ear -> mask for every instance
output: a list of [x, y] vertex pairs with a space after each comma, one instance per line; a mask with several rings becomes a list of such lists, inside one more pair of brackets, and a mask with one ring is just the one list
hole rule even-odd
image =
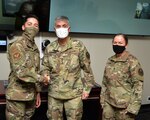
[[23, 24], [22, 26], [22, 30], [24, 31], [25, 30], [25, 26]]
[[54, 26], [54, 30], [56, 33], [56, 28]]
[[69, 27], [68, 29], [69, 33], [71, 31], [71, 27]]

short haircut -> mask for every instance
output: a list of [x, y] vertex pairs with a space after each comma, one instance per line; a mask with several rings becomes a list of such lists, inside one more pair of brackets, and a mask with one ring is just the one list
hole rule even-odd
[[25, 22], [26, 22], [28, 18], [35, 18], [38, 22], [39, 20], [39, 19], [36, 15], [32, 14], [27, 15], [24, 19], [23, 24], [25, 24]]
[[128, 44], [128, 39], [127, 35], [126, 35], [122, 33], [117, 33], [119, 34], [114, 35], [113, 40], [114, 42], [114, 38], [117, 36], [121, 36], [120, 35], [125, 39], [126, 45]]
[[69, 22], [69, 18], [66, 16], [59, 16], [55, 18], [55, 22], [58, 20], [66, 20], [70, 26]]

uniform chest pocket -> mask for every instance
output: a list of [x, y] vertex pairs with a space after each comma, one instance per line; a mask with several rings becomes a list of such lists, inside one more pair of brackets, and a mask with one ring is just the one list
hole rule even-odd
[[78, 66], [79, 68], [79, 62], [78, 55], [72, 52], [73, 53], [67, 53], [63, 52], [65, 53], [54, 53], [56, 54], [52, 53], [51, 54], [48, 59], [49, 59], [49, 64], [54, 71], [58, 71], [56, 70], [64, 68], [70, 70], [68, 71], [72, 71], [72, 70], [77, 68]]
[[26, 54], [26, 60], [25, 58], [26, 62], [25, 60], [26, 67], [30, 68], [34, 66], [37, 67], [39, 63], [39, 58], [38, 54], [33, 53], [35, 54], [33, 54], [30, 53]]

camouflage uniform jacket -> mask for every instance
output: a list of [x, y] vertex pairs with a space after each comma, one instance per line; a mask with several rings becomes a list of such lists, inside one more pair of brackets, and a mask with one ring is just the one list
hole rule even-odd
[[143, 71], [140, 64], [136, 58], [128, 52], [126, 51], [123, 56], [122, 56], [118, 58], [115, 55], [109, 58], [105, 68], [104, 75], [102, 83], [101, 99], [101, 103], [103, 107], [105, 101], [112, 105], [118, 108], [126, 108], [128, 112], [132, 113], [133, 114], [137, 114], [139, 110], [141, 105], [141, 101], [143, 84], [144, 77], [143, 76]]
[[[45, 56], [44, 54], [43, 62], [44, 68], [43, 73], [47, 73], [50, 74], [51, 82], [50, 80], [49, 90], [48, 88], [49, 95], [55, 98], [62, 99], [69, 99], [81, 96], [82, 92], [84, 91], [88, 93], [89, 93], [91, 89], [94, 82], [94, 79], [92, 71], [90, 65], [90, 57], [88, 52], [86, 48], [83, 44], [82, 42], [75, 40], [70, 39], [72, 38], [68, 38], [67, 43], [64, 47], [61, 47], [58, 42], [57, 40], [48, 45], [45, 51]], [[83, 70], [84, 80], [84, 82], [81, 78], [81, 69]]]
[[8, 86], [6, 90], [6, 98], [10, 100], [27, 101], [35, 99], [35, 96], [36, 92], [40, 92], [40, 84], [37, 82], [39, 74], [38, 76], [38, 74], [40, 67], [40, 62], [39, 51], [35, 43], [29, 39], [28, 35], [27, 35], [23, 33], [22, 37], [17, 40], [11, 44], [9, 44], [8, 51], [8, 59], [10, 63], [10, 67], [11, 71], [9, 77], [9, 82]]

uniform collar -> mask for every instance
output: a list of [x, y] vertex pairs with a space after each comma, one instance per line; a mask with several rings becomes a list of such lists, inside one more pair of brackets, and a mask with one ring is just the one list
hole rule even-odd
[[121, 55], [123, 56], [118, 57], [115, 55], [110, 58], [110, 60], [115, 61], [126, 61], [130, 53], [127, 51], [126, 51]]
[[54, 50], [63, 52], [64, 51], [68, 50], [68, 49], [72, 48], [72, 39], [69, 37], [68, 36], [66, 44], [63, 46], [58, 43], [58, 39], [56, 42], [56, 45], [54, 46]]

